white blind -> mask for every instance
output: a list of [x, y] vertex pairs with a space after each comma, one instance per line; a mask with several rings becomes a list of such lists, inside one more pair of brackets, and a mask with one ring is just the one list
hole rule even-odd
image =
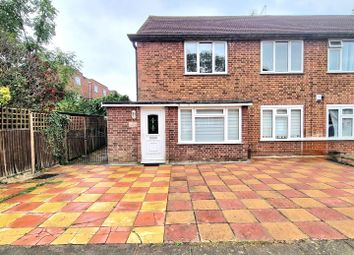
[[239, 110], [237, 109], [229, 109], [228, 112], [228, 140], [239, 140]]
[[293, 138], [297, 138], [301, 137], [301, 110], [291, 110], [291, 137]]
[[273, 119], [272, 110], [263, 110], [263, 117], [262, 122], [263, 130], [263, 138], [272, 138], [272, 133]]
[[181, 110], [181, 132], [181, 140], [184, 141], [192, 141], [192, 110]]
[[342, 136], [347, 137], [351, 137], [353, 134], [353, 118], [343, 118], [342, 121]]
[[196, 142], [220, 142], [224, 141], [224, 118], [222, 117], [196, 117], [195, 120], [195, 138]]
[[276, 116], [275, 125], [275, 134], [277, 139], [286, 139], [288, 135], [288, 117], [286, 116]]

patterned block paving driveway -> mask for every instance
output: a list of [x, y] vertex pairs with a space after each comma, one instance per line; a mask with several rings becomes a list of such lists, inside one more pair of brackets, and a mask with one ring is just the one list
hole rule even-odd
[[[318, 158], [294, 159], [258, 159], [248, 163], [185, 165], [163, 165], [154, 167], [134, 166], [64, 166], [49, 170], [61, 174], [53, 179], [58, 182], [41, 186], [29, 193], [14, 197], [0, 204], [0, 244], [25, 245], [107, 243], [148, 243], [259, 240], [265, 241], [311, 239], [341, 239], [354, 238], [354, 169]], [[31, 186], [31, 182], [0, 186], [0, 195], [11, 194], [18, 190]]]

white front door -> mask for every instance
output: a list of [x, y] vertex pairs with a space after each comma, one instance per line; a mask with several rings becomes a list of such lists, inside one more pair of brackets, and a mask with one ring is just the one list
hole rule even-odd
[[164, 108], [141, 108], [141, 141], [142, 163], [165, 163], [165, 112]]

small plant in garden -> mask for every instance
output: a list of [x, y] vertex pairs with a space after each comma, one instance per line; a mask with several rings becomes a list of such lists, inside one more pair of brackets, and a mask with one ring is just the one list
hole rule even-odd
[[8, 87], [0, 87], [0, 107], [2, 107], [6, 105], [11, 99], [11, 95], [10, 90]]
[[70, 120], [69, 116], [55, 112], [51, 112], [50, 114], [49, 112], [48, 123], [48, 127], [44, 131], [47, 141], [49, 144], [53, 152], [53, 156], [60, 162], [58, 163], [64, 164], [66, 163], [65, 148], [65, 139], [68, 126], [69, 126]]

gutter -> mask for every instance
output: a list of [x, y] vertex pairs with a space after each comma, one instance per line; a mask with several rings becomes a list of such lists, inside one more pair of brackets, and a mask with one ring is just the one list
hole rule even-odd
[[135, 50], [135, 68], [136, 76], [135, 74], [136, 78], [135, 76], [136, 80], [136, 98], [137, 102], [139, 100], [138, 85], [138, 62], [137, 47], [137, 42], [132, 41], [132, 44]]
[[104, 107], [158, 107], [156, 106], [163, 107], [191, 107], [195, 106], [204, 107], [222, 107], [243, 106], [251, 106], [254, 104], [250, 103], [210, 103], [212, 104], [204, 103], [170, 103], [172, 104], [164, 103], [156, 103], [148, 104], [138, 103], [122, 104], [106, 103], [102, 103], [101, 106]]

